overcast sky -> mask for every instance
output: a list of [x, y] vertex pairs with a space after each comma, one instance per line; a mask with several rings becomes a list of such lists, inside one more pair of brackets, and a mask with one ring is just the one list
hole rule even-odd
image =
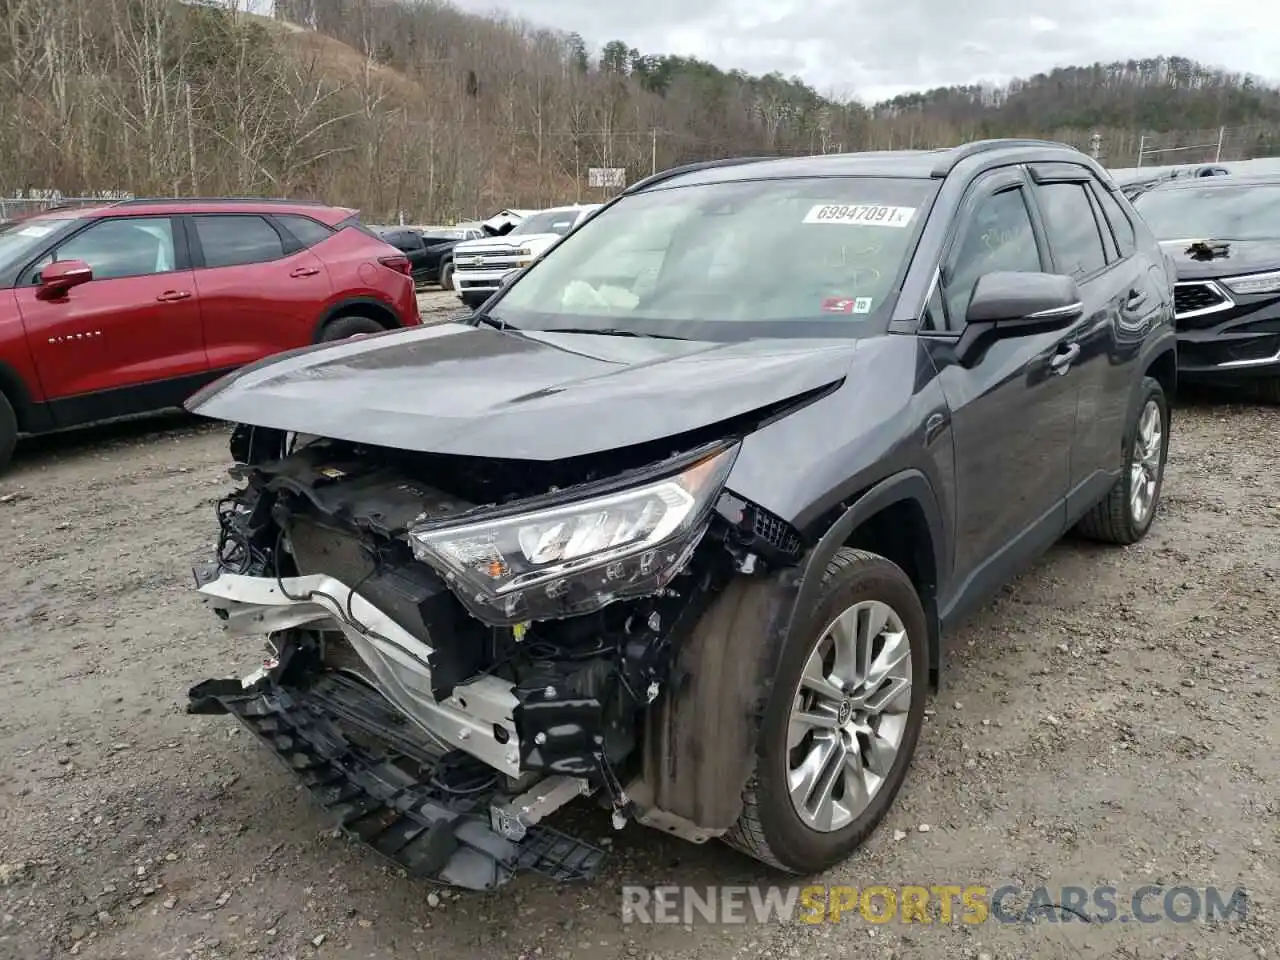
[[697, 56], [726, 69], [798, 74], [822, 93], [850, 94], [871, 102], [910, 90], [987, 80], [999, 82], [1065, 65], [1173, 54], [1270, 78], [1280, 73], [1280, 2], [1220, 3], [1208, 0], [821, 0], [452, 0], [462, 9], [485, 14], [498, 9], [543, 25], [581, 33], [594, 47], [618, 38], [646, 53], [674, 53]]

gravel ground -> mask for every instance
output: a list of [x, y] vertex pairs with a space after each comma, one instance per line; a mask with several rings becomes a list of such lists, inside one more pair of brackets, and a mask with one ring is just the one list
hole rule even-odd
[[563, 887], [524, 877], [493, 895], [438, 896], [332, 832], [283, 770], [227, 718], [190, 718], [181, 711], [190, 682], [251, 667], [258, 652], [226, 640], [191, 588], [189, 565], [204, 558], [213, 534], [212, 502], [225, 488], [226, 432], [179, 417], [124, 424], [26, 443], [0, 486], [0, 523], [6, 531], [0, 579], [0, 957], [180, 958], [246, 957], [657, 958], [1142, 958], [1275, 957], [1280, 940], [1277, 916], [1276, 671], [1280, 623], [1280, 487], [1275, 450], [1280, 411], [1198, 397], [1179, 404], [1161, 513], [1147, 541], [1124, 551], [1066, 541], [958, 633], [913, 769], [896, 807], [865, 848], [823, 881], [854, 884], [1115, 885], [1123, 896], [1145, 883], [1248, 887], [1249, 919], [1228, 925], [1085, 923], [873, 925], [855, 917], [838, 925], [640, 926], [620, 922], [620, 885], [767, 883], [776, 879], [718, 843], [696, 848], [633, 825], [611, 836], [606, 818], [594, 809], [567, 812], [577, 828], [609, 844], [608, 866], [592, 885]]
[[425, 321], [429, 322], [447, 319], [453, 316], [465, 314], [469, 312], [453, 292], [434, 288], [427, 288], [418, 290], [417, 296], [420, 311]]

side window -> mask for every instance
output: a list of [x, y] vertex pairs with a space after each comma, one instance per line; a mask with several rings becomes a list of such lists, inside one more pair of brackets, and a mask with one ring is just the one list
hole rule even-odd
[[1136, 237], [1132, 222], [1112, 193], [1100, 184], [1095, 183], [1093, 187], [1095, 195], [1111, 228], [1121, 259], [1126, 258], [1136, 253]]
[[203, 252], [205, 267], [220, 267], [267, 262], [284, 257], [283, 242], [275, 229], [263, 217], [248, 215], [200, 215], [193, 218], [198, 239]]
[[1053, 252], [1058, 270], [1062, 273], [1077, 279], [1086, 277], [1106, 267], [1106, 257], [1098, 225], [1084, 185], [1078, 181], [1043, 184], [1038, 190], [1050, 247]]
[[68, 240], [38, 265], [37, 271], [56, 260], [82, 260], [90, 266], [95, 280], [103, 280], [166, 273], [176, 268], [172, 220], [165, 218], [122, 218], [101, 221]]
[[1030, 217], [1021, 187], [1013, 187], [990, 196], [982, 201], [962, 228], [945, 276], [944, 298], [952, 330], [963, 328], [966, 311], [975, 285], [980, 277], [990, 272], [1039, 272], [1042, 268]]
[[299, 215], [284, 215], [275, 217], [293, 237], [304, 247], [311, 247], [333, 235], [333, 231], [327, 226], [305, 216]]
[[1098, 199], [1091, 189], [1086, 187], [1084, 192], [1089, 201], [1095, 221], [1098, 225], [1100, 235], [1104, 248], [1104, 256], [1107, 263], [1112, 264], [1120, 260], [1114, 237], [1102, 212]]

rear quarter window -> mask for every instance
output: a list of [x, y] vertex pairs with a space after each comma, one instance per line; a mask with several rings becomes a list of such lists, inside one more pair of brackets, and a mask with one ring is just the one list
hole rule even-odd
[[283, 215], [276, 218], [280, 225], [304, 247], [311, 247], [333, 235], [334, 231], [329, 227], [309, 217], [298, 215]]

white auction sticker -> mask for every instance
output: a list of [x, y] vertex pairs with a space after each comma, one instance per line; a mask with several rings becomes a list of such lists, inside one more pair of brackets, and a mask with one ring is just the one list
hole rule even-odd
[[865, 314], [870, 313], [872, 308], [873, 298], [869, 297], [859, 297], [854, 300], [852, 312], [856, 314]]
[[872, 204], [856, 204], [850, 205], [824, 204], [813, 206], [804, 218], [802, 223], [829, 223], [877, 226], [899, 228], [908, 227], [917, 208]]

